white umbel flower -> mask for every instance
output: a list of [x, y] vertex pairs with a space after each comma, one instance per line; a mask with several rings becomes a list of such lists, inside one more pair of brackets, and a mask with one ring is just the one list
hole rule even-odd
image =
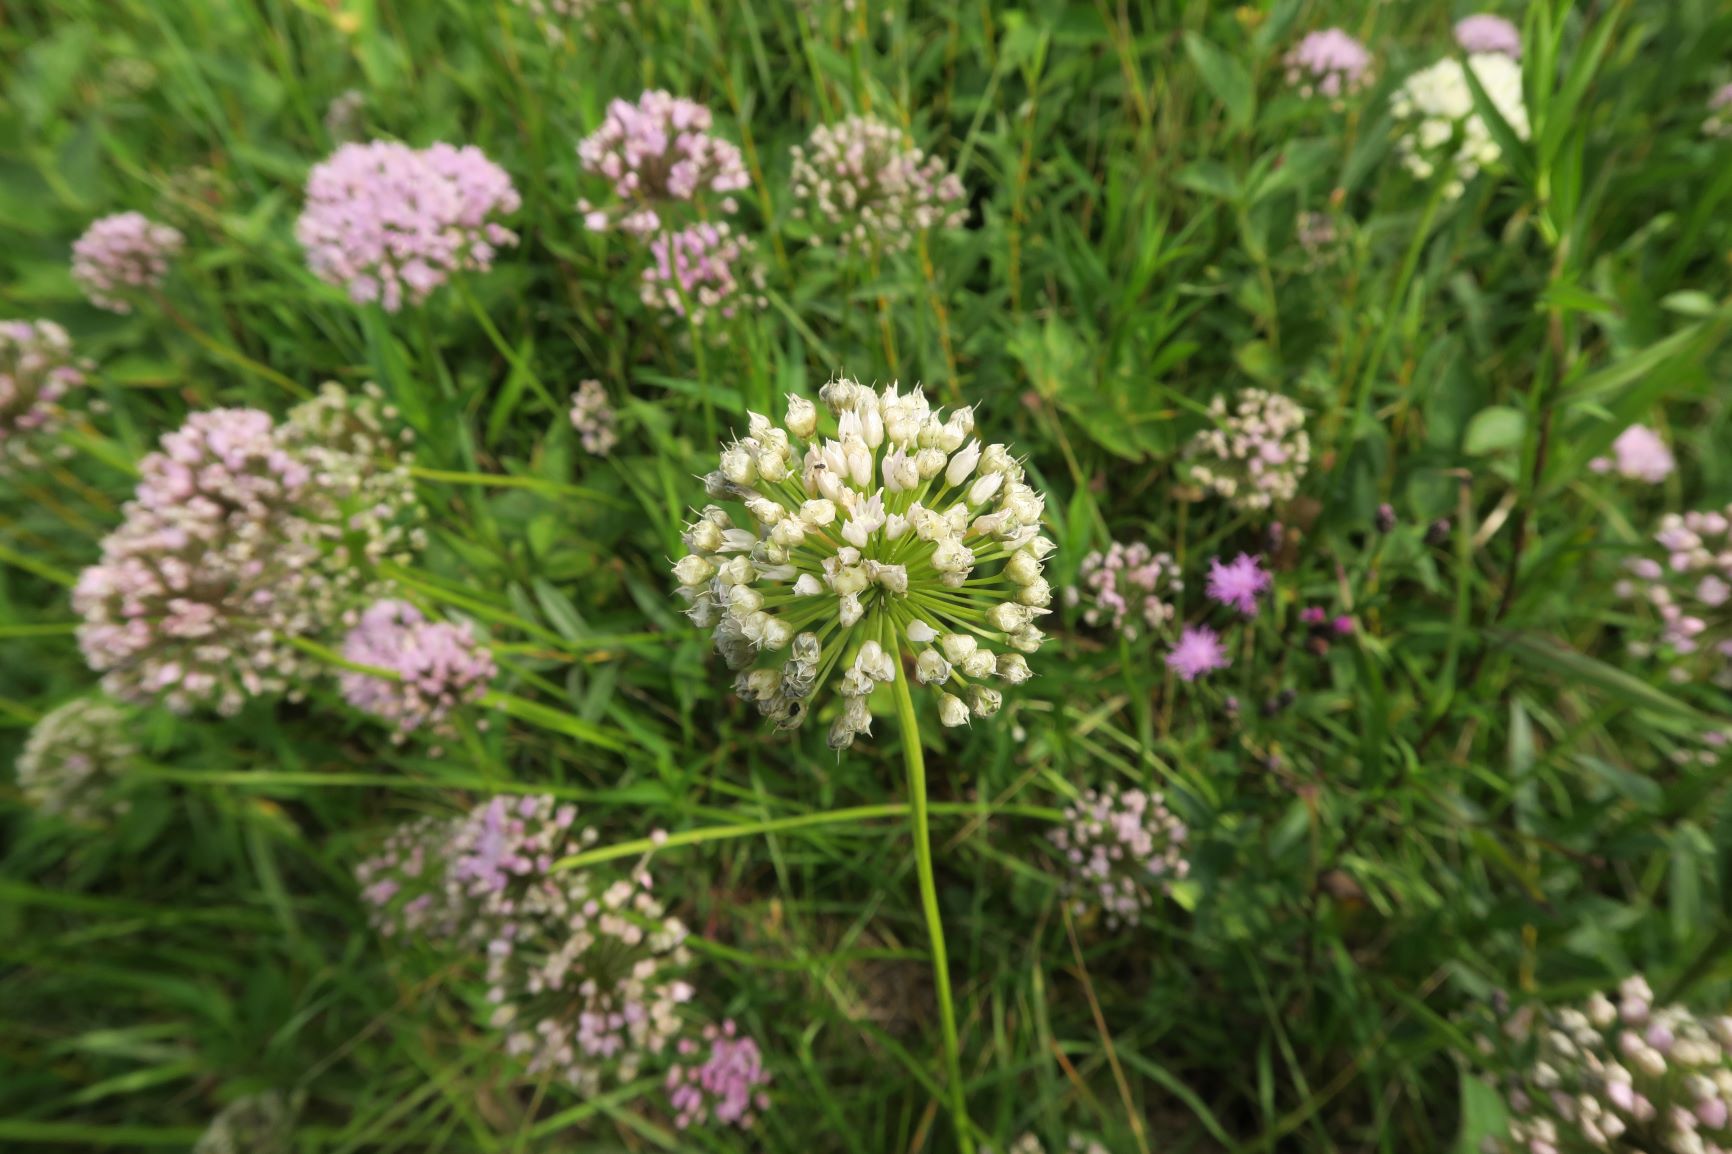
[[1044, 639], [1035, 622], [1049, 611], [1051, 591], [1041, 572], [1054, 544], [1039, 536], [1045, 498], [1025, 482], [1023, 469], [1007, 447], [969, 439], [975, 424], [971, 408], [943, 416], [917, 387], [904, 395], [895, 383], [879, 390], [837, 379], [820, 391], [834, 422], [834, 436], [823, 436], [819, 410], [803, 398], [791, 398], [785, 428], [751, 413], [748, 434], [723, 447], [716, 470], [704, 479], [707, 493], [742, 510], [707, 505], [682, 537], [689, 551], [672, 568], [692, 621], [712, 630], [717, 650], [736, 674], [735, 689], [784, 729], [803, 723], [819, 689], [834, 681], [843, 702], [830, 727], [830, 745], [841, 750], [871, 726], [867, 699], [874, 687], [910, 675], [938, 697], [941, 720], [952, 726], [997, 712], [1003, 697], [989, 682], [1020, 684], [1032, 675], [1026, 658]]
[[[1482, 168], [1498, 163], [1502, 151], [1485, 122], [1478, 114], [1463, 65], [1456, 58], [1446, 58], [1410, 76], [1392, 97], [1392, 112], [1408, 126], [1397, 145], [1402, 164], [1419, 180], [1429, 180], [1442, 167], [1452, 171], [1444, 192], [1451, 200], [1460, 196], [1466, 185]], [[1521, 65], [1504, 54], [1486, 53], [1471, 55], [1466, 64], [1517, 137], [1526, 141], [1531, 130], [1524, 102]]]

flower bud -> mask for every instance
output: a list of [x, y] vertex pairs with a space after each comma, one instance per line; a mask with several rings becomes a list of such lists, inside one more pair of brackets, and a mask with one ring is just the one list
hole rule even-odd
[[974, 637], [963, 634], [946, 634], [939, 639], [939, 645], [946, 658], [953, 664], [960, 664], [978, 649], [978, 643]]
[[789, 476], [789, 463], [785, 453], [767, 448], [759, 451], [755, 459], [758, 474], [765, 481], [772, 483], [780, 483]]
[[905, 631], [909, 641], [918, 644], [929, 644], [937, 639], [937, 631], [927, 622], [920, 620], [915, 620], [910, 622]]
[[941, 723], [947, 727], [956, 727], [968, 723], [970, 714], [968, 708], [960, 698], [951, 693], [943, 693], [939, 701], [939, 715]]
[[812, 499], [802, 503], [799, 512], [799, 518], [808, 528], [815, 529], [829, 524], [835, 520], [836, 510], [834, 502], [828, 499]]
[[1012, 555], [1007, 562], [1004, 571], [1007, 578], [1016, 584], [1026, 586], [1041, 576], [1042, 568], [1040, 563], [1028, 550], [1020, 550]]
[[830, 588], [839, 595], [846, 596], [856, 596], [867, 589], [870, 583], [863, 566], [838, 567], [835, 574], [830, 577]]
[[961, 663], [961, 669], [966, 677], [978, 679], [990, 676], [996, 671], [997, 657], [993, 652], [985, 649], [978, 649]]
[[778, 546], [789, 549], [796, 547], [804, 541], [806, 534], [806, 527], [797, 517], [788, 517], [775, 524], [770, 533], [769, 539]]
[[756, 612], [762, 608], [763, 598], [761, 594], [749, 585], [736, 584], [729, 590], [728, 605], [731, 612], [738, 616], [744, 616]]
[[993, 628], [1004, 633], [1013, 633], [1029, 623], [1032, 619], [1028, 607], [1012, 602], [1002, 602], [993, 606], [987, 613], [987, 619]]
[[720, 459], [721, 472], [727, 480], [737, 485], [748, 485], [756, 479], [757, 469], [752, 454], [742, 447], [737, 445], [722, 452]]
[[969, 688], [970, 704], [975, 715], [983, 718], [995, 715], [1000, 709], [1002, 702], [1002, 694], [997, 690], [984, 686], [976, 685]]
[[695, 588], [710, 580], [717, 573], [717, 566], [705, 557], [697, 554], [689, 554], [674, 565], [673, 572], [680, 585], [687, 588]]
[[1055, 543], [1046, 538], [1037, 536], [1028, 542], [1025, 548], [1039, 560], [1043, 561], [1058, 549]]
[[682, 535], [682, 540], [688, 549], [696, 553], [713, 553], [719, 549], [722, 543], [722, 530], [711, 522], [701, 520], [691, 525]]
[[844, 671], [841, 678], [839, 691], [846, 697], [863, 697], [871, 693], [874, 687], [874, 679], [857, 666]]
[[863, 615], [863, 608], [857, 594], [851, 592], [841, 596], [839, 600], [839, 619], [844, 627], [850, 628], [857, 623]]
[[1022, 653], [1029, 654], [1036, 653], [1045, 639], [1045, 633], [1031, 624], [1020, 628], [1010, 635], [1009, 642], [1013, 647]]
[[786, 424], [789, 432], [803, 439], [810, 439], [815, 432], [817, 416], [816, 408], [810, 400], [789, 393], [786, 417]]
[[757, 571], [750, 558], [744, 555], [736, 555], [720, 565], [716, 571], [716, 579], [725, 586], [749, 584], [757, 578]]
[[762, 648], [769, 651], [778, 651], [788, 645], [793, 635], [793, 628], [773, 615], [768, 623], [764, 627], [762, 639], [760, 643]]
[[942, 684], [948, 680], [953, 668], [936, 649], [929, 648], [922, 651], [916, 661], [916, 679], [922, 684]]
[[1051, 590], [1048, 582], [1044, 578], [1038, 577], [1021, 589], [1018, 595], [1018, 601], [1025, 606], [1044, 608], [1051, 604]]
[[989, 501], [999, 490], [1003, 482], [1003, 473], [986, 473], [976, 479], [971, 486], [965, 499], [970, 507], [979, 507]]
[[1013, 685], [1019, 685], [1030, 679], [1032, 672], [1025, 657], [1020, 653], [998, 654], [996, 673], [999, 678]]
[[933, 551], [931, 562], [935, 570], [942, 573], [955, 572], [964, 572], [973, 567], [973, 552], [956, 539], [946, 539], [938, 542]]
[[980, 446], [978, 441], [970, 441], [967, 446], [957, 452], [950, 458], [945, 472], [946, 484], [951, 487], [957, 487], [963, 484], [973, 473], [980, 458]]
[[786, 518], [786, 510], [781, 504], [760, 495], [755, 495], [746, 499], [744, 503], [748, 511], [761, 525], [774, 526]]
[[913, 457], [919, 479], [923, 481], [928, 480], [944, 472], [949, 460], [944, 451], [934, 447], [920, 448]]
[[814, 574], [806, 573], [800, 575], [795, 582], [792, 590], [794, 594], [801, 596], [809, 596], [816, 595], [822, 592], [824, 587], [822, 582]]
[[782, 680], [781, 672], [771, 669], [755, 669], [743, 675], [747, 690], [739, 695], [749, 701], [755, 698], [773, 696], [779, 692]]
[[803, 662], [815, 664], [820, 660], [821, 652], [821, 644], [817, 634], [810, 632], [802, 632], [794, 640], [792, 653], [793, 659]]
[[895, 663], [877, 640], [868, 640], [862, 646], [856, 657], [855, 666], [874, 680], [889, 683], [895, 679]]
[[869, 578], [881, 586], [889, 593], [900, 596], [906, 595], [908, 591], [908, 579], [906, 565], [888, 565], [873, 561], [866, 561], [863, 567]]

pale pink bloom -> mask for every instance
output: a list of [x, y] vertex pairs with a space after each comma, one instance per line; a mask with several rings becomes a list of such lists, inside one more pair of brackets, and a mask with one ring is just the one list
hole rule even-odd
[[1481, 13], [1464, 18], [1455, 25], [1454, 33], [1457, 43], [1467, 54], [1500, 54], [1515, 59], [1521, 59], [1523, 48], [1519, 29], [1510, 21], [1497, 15]]

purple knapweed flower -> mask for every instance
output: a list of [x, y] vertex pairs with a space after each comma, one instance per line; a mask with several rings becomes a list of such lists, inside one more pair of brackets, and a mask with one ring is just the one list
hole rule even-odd
[[748, 238], [735, 235], [726, 222], [720, 224], [698, 223], [674, 233], [658, 235], [649, 244], [654, 263], [643, 271], [640, 296], [646, 306], [689, 318], [694, 325], [701, 325], [714, 316], [732, 318], [740, 308], [762, 309], [767, 302], [761, 291], [765, 274], [754, 258], [754, 243]]
[[516, 244], [518, 238], [496, 219], [517, 211], [521, 202], [508, 175], [475, 147], [437, 143], [423, 150], [387, 140], [345, 145], [313, 169], [307, 184], [307, 203], [294, 230], [313, 274], [325, 282], [344, 289], [357, 304], [378, 303], [388, 312], [397, 312], [405, 303], [417, 306], [458, 271], [487, 271], [500, 247]]
[[569, 415], [572, 426], [577, 432], [583, 448], [592, 455], [607, 456], [617, 443], [616, 416], [605, 389], [599, 380], [590, 379], [582, 382], [574, 395]]
[[1115, 783], [1101, 790], [1088, 789], [1065, 810], [1066, 821], [1048, 834], [1071, 868], [1065, 891], [1079, 917], [1093, 907], [1102, 910], [1109, 927], [1136, 924], [1142, 911], [1152, 905], [1156, 891], [1168, 892], [1173, 881], [1186, 877], [1190, 867], [1183, 850], [1189, 834], [1184, 824], [1165, 807], [1161, 793], [1136, 789], [1124, 790]]
[[73, 246], [71, 274], [94, 306], [121, 314], [132, 312], [134, 296], [142, 291], [158, 288], [165, 280], [171, 263], [185, 244], [180, 231], [152, 220], [135, 211], [106, 216], [93, 222]]
[[671, 205], [701, 202], [714, 193], [719, 211], [732, 214], [738, 206], [733, 194], [751, 185], [739, 148], [712, 134], [713, 116], [707, 107], [658, 89], [644, 92], [636, 103], [615, 99], [609, 104], [604, 123], [578, 145], [578, 158], [585, 171], [607, 179], [620, 204], [604, 209], [583, 198], [576, 203], [588, 229], [601, 232], [613, 228], [641, 238], [664, 228], [664, 214]]
[[914, 147], [900, 128], [876, 118], [854, 116], [834, 126], [819, 126], [804, 146], [793, 147], [791, 182], [795, 217], [812, 223], [814, 246], [829, 241], [854, 252], [893, 252], [905, 250], [918, 234], [932, 228], [960, 228], [967, 216], [960, 179], [947, 172], [944, 162]]
[[1358, 91], [1370, 81], [1372, 56], [1358, 40], [1342, 29], [1330, 28], [1307, 34], [1289, 53], [1285, 59], [1287, 83], [1307, 98], [1317, 93], [1334, 101]]
[[1454, 33], [1457, 44], [1468, 54], [1498, 54], [1519, 60], [1523, 51], [1520, 31], [1512, 22], [1500, 16], [1482, 13], [1467, 17], [1456, 23]]
[[10, 463], [28, 467], [37, 463], [36, 444], [61, 424], [65, 414], [59, 402], [70, 392], [85, 385], [89, 364], [76, 356], [67, 332], [53, 321], [0, 321], [0, 474]]
[[344, 640], [342, 654], [350, 662], [396, 671], [402, 679], [395, 681], [348, 670], [339, 675], [343, 694], [351, 705], [395, 725], [397, 741], [423, 726], [442, 733], [452, 712], [460, 706], [479, 700], [498, 671], [488, 650], [479, 644], [470, 625], [428, 621], [414, 606], [398, 600], [383, 600], [368, 608]]
[[1183, 680], [1189, 682], [1209, 673], [1228, 667], [1231, 663], [1217, 634], [1206, 626], [1184, 627], [1178, 640], [1167, 654], [1167, 665]]
[[1105, 552], [1095, 551], [1085, 556], [1080, 567], [1078, 584], [1065, 589], [1065, 603], [1075, 606], [1086, 602], [1082, 620], [1091, 627], [1104, 624], [1134, 641], [1144, 627], [1157, 630], [1173, 619], [1174, 610], [1168, 598], [1184, 588], [1179, 571], [1170, 553], [1154, 553], [1148, 545], [1138, 542], [1127, 545], [1114, 541]]
[[1253, 387], [1237, 391], [1230, 406], [1226, 398], [1218, 395], [1210, 402], [1209, 411], [1213, 424], [1194, 435], [1183, 451], [1191, 479], [1244, 512], [1264, 512], [1296, 495], [1299, 482], [1308, 468], [1311, 452], [1303, 408], [1289, 398]]
[[1675, 469], [1676, 463], [1672, 453], [1657, 433], [1643, 425], [1634, 425], [1621, 432], [1612, 445], [1613, 458], [1597, 458], [1590, 462], [1590, 468], [1597, 473], [1616, 472], [1619, 476], [1652, 485], [1662, 483]]
[[[759, 1047], [752, 1038], [738, 1036], [734, 1021], [728, 1018], [719, 1027], [711, 1023], [703, 1032], [703, 1044], [687, 1037], [676, 1046], [683, 1061], [675, 1064], [669, 1071], [665, 1082], [678, 1130], [711, 1122], [748, 1130], [771, 1102], [765, 1089], [772, 1077], [764, 1068]], [[707, 1048], [707, 1053], [701, 1062], [695, 1059]]]
[[1218, 557], [1211, 559], [1206, 591], [1209, 598], [1220, 604], [1235, 608], [1244, 616], [1255, 616], [1258, 612], [1257, 597], [1272, 586], [1272, 576], [1261, 569], [1260, 559], [1242, 552], [1233, 562], [1223, 565]]

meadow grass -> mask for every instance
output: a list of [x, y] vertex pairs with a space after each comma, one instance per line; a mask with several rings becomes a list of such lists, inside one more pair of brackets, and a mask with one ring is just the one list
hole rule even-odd
[[[1456, 191], [1405, 166], [1391, 97], [1412, 72], [1450, 56], [1459, 3], [1308, 0], [983, 3], [603, 0], [552, 36], [533, 10], [504, 0], [22, 0], [0, 10], [0, 291], [5, 319], [55, 319], [90, 363], [89, 384], [41, 461], [0, 473], [0, 757], [10, 763], [45, 714], [94, 688], [68, 592], [122, 518], [145, 455], [197, 410], [243, 405], [280, 416], [328, 382], [377, 385], [414, 436], [413, 482], [427, 545], [377, 575], [431, 618], [471, 623], [499, 673], [434, 746], [350, 708], [332, 677], [226, 716], [140, 704], [131, 715], [125, 813], [102, 824], [61, 820], [0, 792], [0, 1148], [189, 1149], [225, 1104], [274, 1090], [293, 1104], [293, 1151], [949, 1151], [1087, 1136], [1107, 1151], [1474, 1151], [1509, 1120], [1475, 1023], [1494, 1002], [1576, 1000], [1644, 971], [1662, 998], [1723, 1011], [1732, 974], [1725, 892], [1732, 827], [1718, 736], [1732, 705], [1703, 659], [1631, 654], [1656, 627], [1618, 581], [1664, 515], [1726, 502], [1732, 283], [1732, 143], [1703, 132], [1711, 93], [1732, 78], [1732, 12], [1712, 0], [1503, 4], [1522, 31], [1523, 134], [1478, 82], [1473, 107], [1502, 156]], [[833, 715], [778, 733], [741, 700], [668, 575], [723, 443], [838, 376], [922, 386], [934, 405], [972, 405], [981, 439], [1009, 444], [1045, 501], [1051, 635], [995, 716], [950, 729], [903, 675], [871, 700], [877, 727], [839, 755], [824, 740]], [[771, 1105], [752, 1129], [676, 1129], [657, 1067], [588, 1095], [526, 1072], [488, 1025], [477, 957], [378, 936], [353, 871], [403, 821], [452, 817], [498, 793], [568, 800], [597, 837], [561, 869], [654, 868], [659, 898], [690, 927], [696, 1006], [756, 1039], [773, 1076]], [[359, 303], [312, 273], [294, 234], [309, 171], [345, 139], [476, 145], [515, 185], [514, 246], [399, 312]], [[643, 245], [587, 227], [576, 201], [611, 202], [575, 152], [614, 100], [655, 88], [706, 104], [749, 177], [731, 226], [754, 243], [763, 298], [698, 323], [642, 301]], [[816, 246], [789, 193], [790, 148], [853, 113], [894, 124], [961, 180], [965, 223], [921, 231], [903, 251]], [[1052, 833], [1087, 789], [1157, 789], [1187, 829], [1187, 871], [1129, 925], [1073, 903]], [[1311, 459], [1294, 496], [1257, 511], [1208, 490], [1185, 446], [1216, 423], [1209, 402], [1249, 387], [1289, 397], [1304, 410]], [[71, 245], [94, 218], [131, 209], [174, 226], [186, 240], [163, 287], [125, 316], [93, 308], [70, 275]], [[1134, 632], [1093, 624], [1061, 595], [1110, 542], [1147, 542], [1184, 576], [1168, 620]], [[1370, 48], [1367, 84], [1338, 101], [1294, 91], [1283, 59], [1303, 34], [1336, 25]], [[1249, 552], [1274, 578], [1251, 618], [1210, 603], [1207, 562]], [[1657, 429], [1679, 466], [1655, 485], [1596, 468], [1631, 424]], [[1219, 629], [1230, 666], [1187, 682], [1165, 660], [1181, 625]], [[618, 441], [589, 453], [567, 414], [583, 380], [602, 382]], [[353, 672], [337, 621], [291, 643], [310, 668]]]

